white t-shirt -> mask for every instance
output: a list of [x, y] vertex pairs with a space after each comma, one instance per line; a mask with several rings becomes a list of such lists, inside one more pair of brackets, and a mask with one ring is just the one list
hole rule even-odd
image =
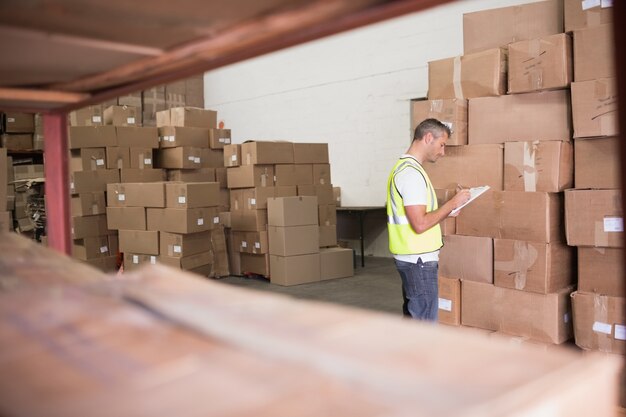
[[[427, 206], [427, 186], [424, 177], [416, 169], [405, 169], [395, 175], [395, 185], [403, 200], [404, 206], [421, 205]], [[436, 251], [417, 255], [402, 255], [394, 254], [394, 258], [401, 261], [415, 263], [421, 258], [423, 262], [438, 261], [439, 257], [439, 250]], [[412, 158], [419, 164], [412, 156], [405, 154], [401, 158]]]

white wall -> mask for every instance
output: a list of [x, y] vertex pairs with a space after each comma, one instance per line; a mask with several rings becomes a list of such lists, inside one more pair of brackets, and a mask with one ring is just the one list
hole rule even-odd
[[[410, 138], [409, 99], [427, 96], [427, 61], [463, 54], [462, 15], [468, 12], [531, 2], [527, 0], [463, 0], [453, 3], [305, 44], [205, 73], [205, 107], [218, 111], [218, 118], [232, 131], [234, 144], [250, 139], [271, 140], [290, 140], [296, 142], [328, 142], [333, 184], [342, 188], [342, 203], [346, 206], [384, 205], [386, 180], [391, 167], [408, 146]], [[377, 226], [368, 243], [366, 253], [382, 256], [388, 255], [385, 229]]]

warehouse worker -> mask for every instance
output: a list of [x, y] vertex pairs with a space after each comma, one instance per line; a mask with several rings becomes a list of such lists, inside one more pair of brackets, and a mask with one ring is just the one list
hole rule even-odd
[[389, 177], [387, 185], [387, 203], [389, 246], [402, 280], [404, 304], [403, 309], [405, 315], [421, 320], [436, 321], [438, 316], [438, 266], [439, 250], [443, 245], [440, 222], [450, 215], [451, 211], [467, 202], [471, 196], [468, 190], [462, 190], [439, 208], [435, 191], [423, 166], [424, 161], [434, 162], [444, 155], [445, 144], [451, 133], [448, 127], [436, 119], [426, 119], [416, 127], [413, 140], [408, 150], [395, 165]]

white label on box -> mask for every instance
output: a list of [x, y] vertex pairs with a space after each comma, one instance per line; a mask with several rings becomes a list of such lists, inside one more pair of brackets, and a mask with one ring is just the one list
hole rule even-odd
[[101, 248], [100, 246], [100, 251], [101, 253], [105, 253], [108, 252], [108, 247], [106, 246], [102, 246]]
[[138, 264], [139, 263], [139, 259], [138, 255], [133, 255], [133, 262], [134, 264]]
[[104, 160], [102, 159], [96, 159], [96, 165], [100, 166], [103, 165], [104, 165]]
[[181, 204], [185, 204], [186, 202], [186, 197], [184, 196], [179, 196], [178, 199], [178, 203]]
[[156, 258], [155, 256], [151, 256], [150, 259], [150, 263], [152, 264], [156, 264]]
[[255, 198], [251, 198], [250, 201], [250, 205], [256, 205], [256, 200]]
[[168, 137], [167, 135], [167, 140], [170, 142], [175, 142], [176, 138], [175, 139], [175, 135], [169, 135]]
[[442, 310], [449, 311], [449, 313], [452, 309], [452, 300], [442, 298], [438, 298], [438, 308]]
[[201, 158], [199, 157], [195, 157], [194, 159], [194, 163], [198, 164], [201, 163]]
[[615, 339], [622, 340], [626, 340], [626, 326], [622, 325], [615, 324]]
[[241, 245], [244, 249], [245, 248], [247, 247], [247, 243], [246, 241], [242, 241]]
[[219, 141], [221, 143], [229, 144], [231, 143], [231, 139], [229, 138], [220, 138]]
[[232, 161], [237, 161], [237, 155], [232, 155], [231, 158]]
[[260, 242], [255, 242], [255, 248], [260, 249], [261, 245], [260, 246]]
[[152, 163], [151, 158], [145, 158], [144, 161], [144, 165], [151, 165]]
[[613, 0], [601, 0], [601, 7], [604, 8], [613, 7]]
[[219, 222], [219, 216], [217, 216], [213, 218], [213, 220], [214, 224], [218, 224]]
[[9, 117], [7, 119], [8, 124], [9, 123], [13, 123], [15, 122], [15, 118]]
[[611, 335], [612, 331], [612, 325], [607, 323], [597, 321], [595, 322], [594, 322], [592, 327], [593, 331], [600, 333]]
[[182, 251], [182, 249], [180, 245], [173, 245], [173, 252], [176, 253], [181, 253]]
[[199, 218], [197, 221], [197, 225], [203, 225], [204, 223], [204, 222], [203, 218]]
[[194, 161], [195, 157], [194, 159], [194, 156], [188, 156], [188, 160], [190, 161]]
[[624, 231], [623, 222], [623, 218], [621, 217], [605, 217], [604, 220], [604, 232], [622, 232]]
[[95, 115], [97, 116], [92, 116], [92, 122], [95, 123], [101, 123], [102, 121], [102, 120], [101, 116], [99, 116]]
[[73, 189], [75, 188], [74, 182], [71, 182], [70, 184], [70, 188]]
[[125, 194], [118, 194], [118, 201], [125, 201]]
[[601, 6], [601, 0], [582, 0], [581, 2], [583, 11], [587, 10], [591, 8]]
[[135, 118], [133, 117], [128, 117], [127, 119], [127, 123], [130, 124], [135, 124]]

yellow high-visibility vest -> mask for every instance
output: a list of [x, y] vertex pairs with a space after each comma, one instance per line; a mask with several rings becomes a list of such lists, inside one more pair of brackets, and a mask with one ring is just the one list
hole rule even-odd
[[424, 232], [420, 234], [416, 233], [411, 226], [406, 215], [402, 197], [395, 186], [395, 176], [399, 173], [406, 169], [416, 169], [423, 177], [427, 187], [427, 200], [426, 211], [429, 212], [436, 210], [438, 206], [436, 195], [433, 187], [428, 176], [419, 163], [411, 157], [400, 158], [394, 167], [389, 177], [387, 185], [387, 205], [389, 244], [390, 253], [399, 255], [420, 254], [436, 251], [443, 246], [440, 224], [437, 224]]

